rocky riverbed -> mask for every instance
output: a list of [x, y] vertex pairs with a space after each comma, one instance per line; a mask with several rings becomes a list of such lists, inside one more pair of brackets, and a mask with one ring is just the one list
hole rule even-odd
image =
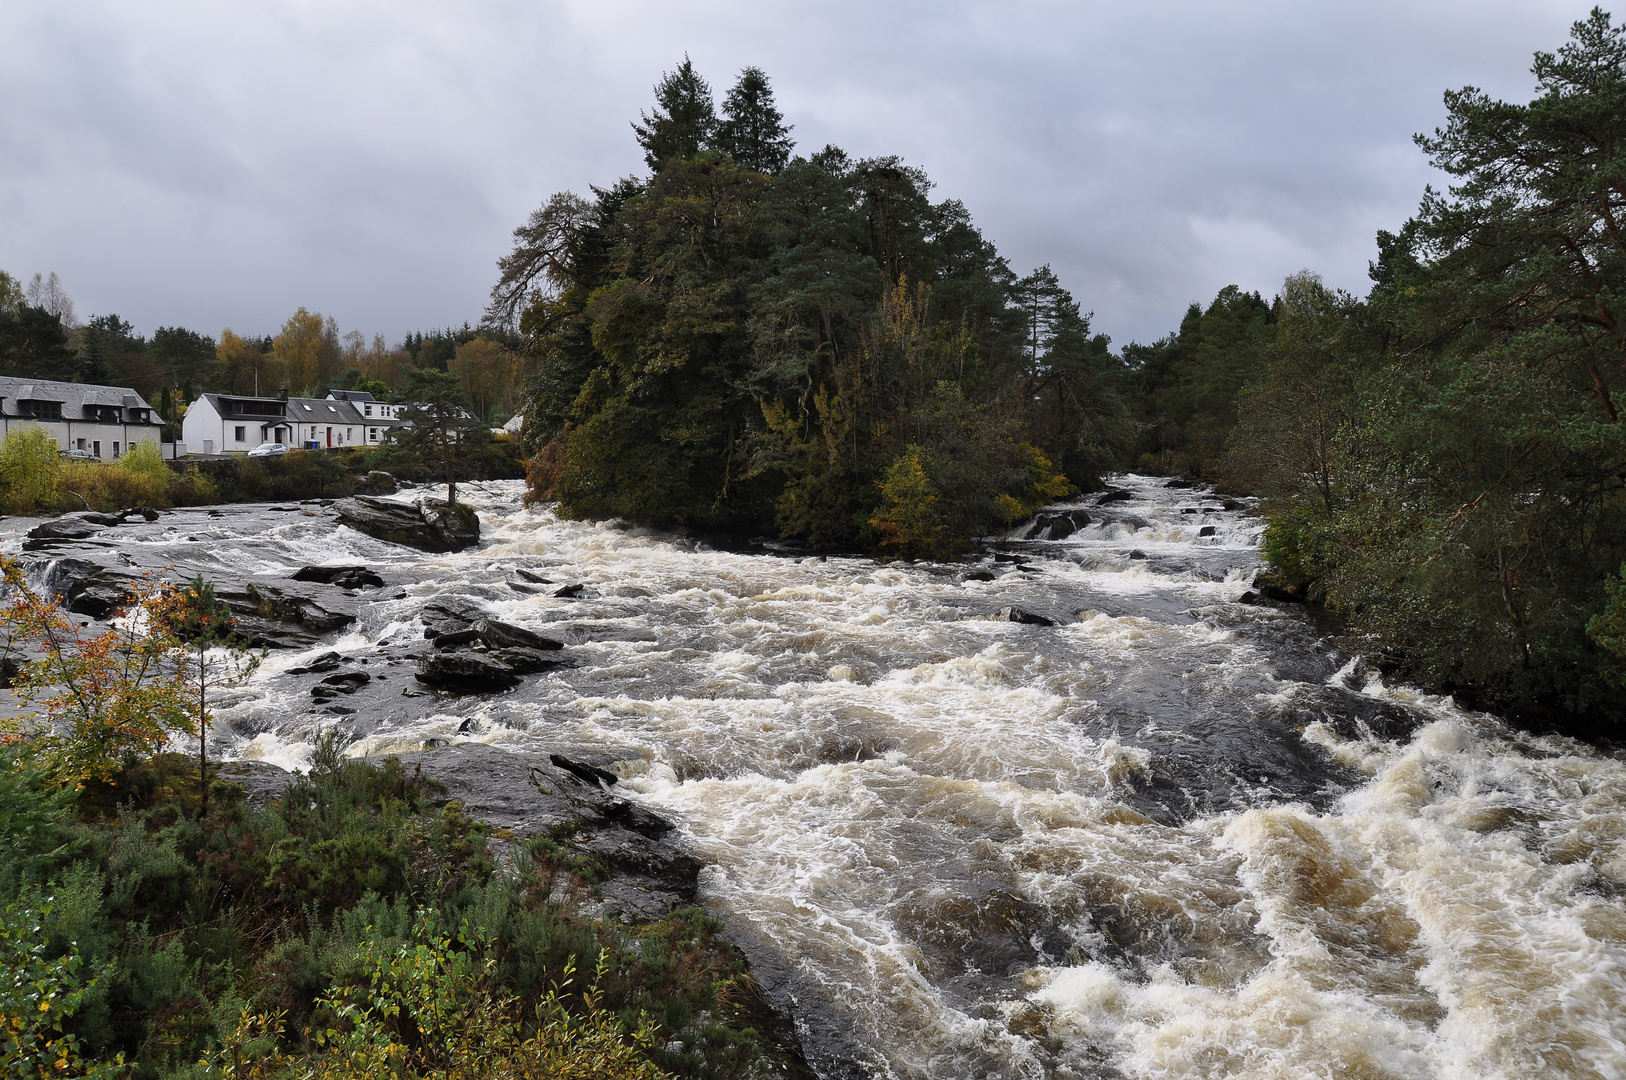
[[797, 1029], [820, 1076], [1608, 1076], [1626, 1073], [1626, 765], [1569, 740], [1533, 737], [1383, 679], [1335, 645], [1311, 613], [1255, 589], [1260, 524], [1244, 506], [1155, 478], [1122, 477], [1109, 492], [1053, 508], [962, 564], [891, 565], [597, 524], [566, 522], [520, 504], [518, 483], [459, 488], [480, 513], [479, 546], [428, 553], [344, 527], [323, 502], [184, 511], [62, 526], [69, 536], [24, 538], [35, 522], [0, 521], [0, 540], [87, 620], [100, 619], [130, 576], [206, 577], [269, 653], [250, 683], [220, 694], [218, 735], [246, 783], [273, 789], [282, 770], [307, 765], [317, 734], [338, 731], [354, 756], [405, 755], [498, 827], [567, 836], [614, 873], [596, 901], [604, 917], [640, 919], [693, 897], [720, 917]]

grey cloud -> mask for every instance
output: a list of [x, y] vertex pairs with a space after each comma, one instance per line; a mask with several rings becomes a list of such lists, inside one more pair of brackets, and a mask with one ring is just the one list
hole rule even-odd
[[960, 198], [1019, 272], [1048, 261], [1115, 340], [1150, 339], [1174, 327], [1185, 305], [1231, 282], [1266, 291], [1304, 265], [1360, 292], [1375, 229], [1399, 224], [1432, 177], [1409, 138], [1442, 120], [1441, 90], [1471, 82], [1513, 99], [1528, 96], [1530, 53], [1560, 44], [1582, 3], [1176, 4], [763, 3], [743, 4], [304, 2], [121, 4], [110, 1], [0, 8], [0, 265], [19, 277], [56, 269], [83, 316], [115, 310], [148, 332], [161, 323], [265, 333], [302, 304], [388, 337], [477, 317], [512, 228], [552, 191], [608, 182], [642, 166], [629, 127], [660, 74], [687, 51], [719, 91], [747, 63], [767, 69], [804, 151], [831, 141], [858, 154], [897, 153], [930, 172], [940, 197]]

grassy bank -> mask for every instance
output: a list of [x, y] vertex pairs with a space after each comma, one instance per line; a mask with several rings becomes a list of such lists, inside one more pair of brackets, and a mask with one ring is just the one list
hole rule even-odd
[[[434, 784], [389, 760], [379, 767], [341, 759], [332, 745], [275, 803], [253, 807], [234, 784], [214, 782], [207, 815], [201, 815], [196, 762], [174, 754], [129, 761], [110, 781], [54, 789], [20, 743], [0, 752], [0, 967], [35, 987], [0, 984], [0, 1010], [11, 1030], [38, 1029], [34, 1053], [49, 1074], [91, 1074], [111, 1068], [133, 1077], [354, 1075], [731, 1076], [762, 1075], [781, 1054], [762, 1021], [772, 1020], [738, 954], [718, 937], [718, 925], [697, 908], [642, 926], [609, 925], [574, 915], [578, 900], [592, 892], [594, 871], [545, 839], [518, 844], [506, 866], [493, 857], [486, 828], [451, 803], [434, 808]], [[27, 1039], [12, 1035], [0, 1074], [24, 1076]], [[39, 1049], [49, 1037], [64, 1066]]]

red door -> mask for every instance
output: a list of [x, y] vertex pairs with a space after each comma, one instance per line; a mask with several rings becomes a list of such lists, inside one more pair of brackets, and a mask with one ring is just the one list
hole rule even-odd
[[326, 444], [329, 449], [332, 445], [332, 428], [328, 427], [326, 430]]

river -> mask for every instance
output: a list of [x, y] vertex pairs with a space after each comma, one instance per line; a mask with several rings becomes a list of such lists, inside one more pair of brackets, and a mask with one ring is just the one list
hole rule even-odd
[[[1206, 492], [1124, 475], [1119, 502], [1077, 501], [1091, 522], [1060, 541], [1010, 538], [967, 564], [906, 564], [713, 549], [701, 541], [610, 523], [569, 522], [521, 503], [518, 483], [459, 487], [480, 512], [486, 539], [470, 553], [426, 556], [335, 527], [330, 517], [246, 508], [179, 512], [133, 540], [149, 563], [175, 554], [225, 580], [317, 563], [368, 563], [389, 578], [352, 628], [318, 645], [382, 663], [421, 644], [417, 611], [446, 593], [480, 600], [504, 620], [563, 638], [577, 666], [531, 678], [509, 694], [451, 699], [417, 694], [406, 664], [350, 717], [313, 712], [305, 683], [286, 673], [314, 653], [275, 652], [248, 685], [222, 701], [219, 736], [239, 755], [300, 767], [319, 728], [339, 722], [361, 755], [471, 739], [519, 749], [543, 737], [599, 741], [625, 748], [618, 789], [673, 820], [705, 863], [700, 895], [793, 1011], [816, 1069], [834, 1077], [1626, 1077], [1626, 762], [1571, 740], [1530, 735], [1377, 676], [1304, 610], [1241, 602], [1259, 565], [1260, 520]], [[572, 599], [527, 586], [517, 571], [584, 588]], [[1012, 605], [1054, 621], [1049, 627], [1010, 621]]]

